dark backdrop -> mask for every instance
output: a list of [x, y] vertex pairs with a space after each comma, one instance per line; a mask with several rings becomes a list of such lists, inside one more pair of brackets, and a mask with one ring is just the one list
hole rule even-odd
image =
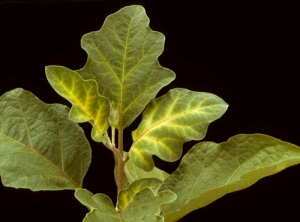
[[[84, 66], [86, 59], [86, 52], [80, 48], [80, 40], [83, 34], [100, 29], [106, 16], [127, 5], [140, 4], [144, 6], [151, 21], [149, 26], [154, 30], [162, 32], [166, 37], [165, 51], [159, 58], [161, 65], [171, 69], [177, 74], [177, 79], [158, 94], [165, 94], [170, 88], [182, 87], [197, 91], [211, 92], [223, 98], [229, 105], [229, 109], [223, 117], [210, 125], [205, 140], [219, 142], [225, 141], [230, 137], [239, 133], [264, 133], [300, 145], [300, 140], [298, 127], [300, 122], [298, 103], [299, 99], [298, 82], [299, 68], [296, 69], [296, 58], [294, 50], [295, 27], [293, 23], [296, 16], [293, 11], [293, 6], [283, 5], [241, 4], [207, 4], [200, 1], [177, 1], [112, 1], [45, 1], [0, 1], [0, 61], [1, 69], [0, 94], [17, 87], [21, 87], [32, 92], [46, 103], [62, 103], [70, 106], [68, 102], [57, 95], [47, 82], [44, 71], [46, 65], [61, 65], [73, 69], [78, 69]], [[255, 221], [298, 221], [298, 207], [300, 196], [300, 166], [294, 166], [276, 175], [264, 179], [245, 190], [229, 194], [206, 207], [190, 214], [180, 221]], [[27, 190], [7, 188], [0, 185], [0, 203], [1, 221], [67, 221], [80, 222], [87, 210], [74, 199], [72, 191], [32, 192]], [[115, 202], [116, 196], [116, 188], [112, 175], [113, 157], [103, 146], [91, 141], [93, 152], [93, 161], [84, 181], [84, 187], [95, 193], [107, 193]], [[166, 163], [156, 159], [158, 165], [171, 173], [179, 163]], [[138, 124], [138, 119], [125, 133], [129, 138], [125, 144], [128, 149], [131, 141], [130, 133]], [[91, 127], [87, 124], [82, 124], [89, 139]], [[184, 148], [185, 153], [194, 143], [187, 143]]]

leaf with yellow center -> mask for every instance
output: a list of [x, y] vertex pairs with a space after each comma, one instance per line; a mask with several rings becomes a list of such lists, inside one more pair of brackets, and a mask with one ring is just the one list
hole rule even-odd
[[151, 189], [156, 195], [158, 190], [163, 183], [161, 180], [154, 178], [144, 178], [135, 181], [127, 188], [123, 190], [121, 190], [118, 196], [118, 201], [117, 206], [120, 211], [124, 211], [124, 210], [133, 200], [135, 195], [142, 190], [146, 188], [147, 188]]
[[46, 73], [48, 81], [58, 94], [67, 99], [73, 106], [70, 112], [70, 119], [76, 122], [84, 122], [89, 121], [93, 126], [92, 134], [92, 138], [96, 141], [101, 142], [103, 138], [103, 133], [107, 130], [108, 126], [109, 107], [109, 103], [108, 99], [104, 97], [99, 95], [97, 89], [97, 83], [93, 80], [83, 80], [78, 73], [61, 66], [46, 66]]
[[209, 123], [221, 117], [226, 110], [228, 106], [222, 99], [210, 93], [196, 92], [180, 88], [170, 90], [167, 94], [150, 102], [143, 114], [142, 121], [136, 130], [131, 133], [134, 141], [129, 153], [129, 155], [134, 164], [147, 171], [153, 170], [154, 164], [151, 155], [156, 155], [160, 158], [166, 161], [175, 161], [180, 158], [182, 151], [182, 144], [187, 141], [204, 139]]

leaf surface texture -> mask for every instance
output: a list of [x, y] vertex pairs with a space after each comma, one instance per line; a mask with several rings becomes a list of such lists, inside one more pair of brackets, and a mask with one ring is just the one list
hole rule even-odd
[[82, 47], [88, 54], [88, 59], [86, 65], [81, 69], [77, 71], [84, 79], [92, 79], [97, 82], [99, 94], [120, 105], [120, 118], [119, 128], [123, 129], [129, 125], [142, 111], [151, 99], [154, 98], [160, 89], [171, 82], [175, 78], [175, 74], [170, 70], [159, 65], [157, 57], [163, 52], [165, 37], [161, 33], [153, 31], [149, 28], [149, 20], [143, 7], [136, 5], [126, 7], [115, 13], [107, 17], [101, 29], [84, 35], [81, 42]]
[[0, 98], [0, 172], [3, 184], [7, 186], [18, 188], [27, 188], [34, 191], [41, 190], [75, 189], [82, 186], [82, 181], [87, 171], [91, 161], [91, 149], [82, 129], [75, 123], [68, 118], [69, 109], [65, 106], [58, 104], [49, 105], [42, 102], [31, 93], [22, 89], [18, 88], [3, 94]]
[[56, 92], [69, 101], [73, 105], [70, 114], [70, 119], [76, 122], [84, 122], [89, 121], [93, 125], [92, 134], [92, 138], [96, 141], [101, 142], [103, 139], [103, 133], [107, 130], [108, 126], [109, 107], [109, 103], [108, 99], [104, 97], [99, 95], [97, 91], [97, 85], [95, 81], [91, 80], [83, 80], [78, 73], [61, 66], [47, 66], [46, 69], [46, 74], [49, 82]]
[[231, 138], [226, 142], [218, 144], [211, 142], [201, 142], [194, 146], [183, 158], [178, 168], [166, 181], [160, 190], [170, 190], [177, 194], [177, 200], [169, 204], [164, 208], [163, 213], [166, 222], [176, 221], [192, 211], [203, 207], [228, 193], [247, 188], [262, 178], [277, 173], [290, 166], [300, 163], [300, 147], [294, 145], [277, 139], [270, 136], [259, 134], [240, 134]]
[[221, 117], [226, 110], [228, 106], [222, 99], [210, 93], [196, 92], [179, 88], [170, 90], [167, 94], [150, 102], [143, 114], [142, 121], [136, 130], [132, 132], [133, 144], [129, 152], [129, 155], [134, 164], [147, 171], [153, 170], [154, 164], [151, 155], [155, 155], [166, 161], [175, 161], [179, 159], [182, 153], [182, 146], [184, 142], [203, 139], [206, 133], [209, 123]]

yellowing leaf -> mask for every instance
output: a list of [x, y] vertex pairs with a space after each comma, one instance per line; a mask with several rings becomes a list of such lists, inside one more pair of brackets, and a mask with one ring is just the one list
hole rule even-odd
[[82, 39], [82, 47], [88, 54], [88, 59], [84, 68], [77, 71], [84, 79], [93, 79], [97, 82], [99, 94], [120, 105], [120, 118], [119, 128], [123, 129], [129, 125], [142, 111], [151, 99], [154, 98], [160, 89], [171, 82], [175, 78], [175, 74], [171, 70], [161, 67], [157, 59], [163, 50], [165, 38], [161, 33], [153, 31], [149, 28], [149, 19], [146, 15], [144, 8], [142, 6], [134, 5], [126, 7], [115, 13], [107, 17], [101, 29], [84, 35]]
[[87, 171], [91, 160], [91, 149], [82, 129], [68, 118], [69, 109], [65, 106], [57, 104], [49, 105], [42, 102], [31, 93], [21, 89], [16, 89], [6, 93], [0, 97], [0, 173], [3, 185], [18, 188], [27, 188], [35, 191], [40, 190], [48, 190], [75, 189], [81, 187], [83, 178]]
[[201, 142], [194, 146], [183, 158], [178, 168], [169, 178], [165, 180], [165, 184], [161, 188], [161, 190], [170, 190], [177, 194], [178, 198], [170, 204], [166, 205], [162, 212], [165, 218], [165, 222], [171, 222], [176, 221], [192, 211], [203, 207], [228, 193], [247, 188], [262, 178], [276, 173], [290, 166], [300, 163], [300, 147], [291, 144], [266, 135], [258, 134], [247, 135], [241, 134], [231, 138], [226, 142], [218, 144], [211, 142]]
[[124, 211], [125, 208], [132, 202], [135, 195], [142, 190], [146, 188], [152, 189], [151, 190], [155, 193], [153, 194], [157, 194], [157, 192], [160, 187], [163, 183], [161, 180], [154, 178], [145, 178], [134, 181], [127, 189], [121, 190], [118, 196], [118, 202], [117, 206], [120, 211]]
[[70, 119], [76, 122], [84, 122], [89, 121], [93, 126], [92, 134], [92, 138], [96, 141], [101, 142], [103, 138], [103, 133], [107, 130], [108, 126], [109, 106], [109, 102], [107, 98], [98, 95], [97, 86], [96, 82], [92, 80], [84, 80], [75, 72], [64, 67], [56, 66], [46, 66], [46, 73], [48, 80], [51, 85], [56, 91], [60, 95], [68, 100], [73, 106], [70, 113]]
[[156, 155], [160, 158], [166, 161], [175, 161], [180, 158], [182, 151], [182, 144], [187, 141], [194, 140], [200, 140], [205, 136], [209, 123], [219, 118], [227, 110], [227, 105], [221, 98], [209, 93], [189, 91], [188, 89], [176, 89], [170, 90], [166, 95], [151, 101], [143, 114], [142, 121], [138, 127], [132, 134], [134, 142], [129, 152], [129, 155], [134, 164], [147, 171], [152, 170], [154, 166], [152, 158], [152, 155]]

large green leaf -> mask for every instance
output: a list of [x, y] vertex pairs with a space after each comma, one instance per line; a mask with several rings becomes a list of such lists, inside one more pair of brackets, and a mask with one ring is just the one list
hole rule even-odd
[[166, 161], [175, 161], [180, 158], [182, 151], [182, 144], [187, 141], [194, 140], [200, 140], [205, 136], [209, 123], [219, 118], [226, 110], [228, 106], [221, 98], [209, 93], [189, 91], [190, 90], [178, 88], [170, 90], [166, 95], [151, 101], [144, 112], [141, 124], [139, 126], [132, 134], [134, 142], [129, 152], [129, 155], [134, 164], [147, 171], [152, 170], [154, 166], [152, 155], [156, 155], [160, 158]]
[[168, 190], [164, 191], [160, 191], [157, 195], [154, 192], [147, 188], [145, 188], [135, 195], [133, 200], [126, 208], [122, 214], [123, 216], [124, 222], [163, 222], [164, 220], [163, 216], [161, 216], [161, 208], [165, 203], [170, 203], [176, 199], [176, 195], [172, 191]]
[[145, 171], [140, 168], [138, 168], [130, 159], [126, 162], [124, 171], [125, 171], [126, 178], [129, 183], [130, 184], [137, 180], [144, 178], [156, 178], [162, 181], [169, 177], [169, 174], [166, 172], [156, 167], [155, 167], [150, 171]]
[[109, 197], [103, 194], [96, 194], [94, 195], [89, 191], [85, 189], [77, 189], [75, 193], [75, 197], [84, 205], [88, 208], [90, 212], [88, 213], [87, 214], [83, 221], [84, 222], [101, 222], [99, 221], [108, 222], [122, 222], [122, 221], [119, 214], [114, 207], [113, 203]]
[[124, 211], [124, 210], [133, 200], [134, 196], [142, 190], [146, 188], [152, 189], [151, 190], [155, 193], [153, 194], [157, 194], [157, 192], [160, 187], [163, 183], [161, 180], [154, 178], [142, 178], [144, 179], [140, 179], [133, 182], [128, 188], [121, 190], [118, 196], [118, 201], [117, 206], [120, 211]]
[[6, 93], [0, 97], [0, 172], [3, 184], [7, 186], [18, 188], [27, 188], [33, 190], [46, 190], [75, 189], [82, 186], [82, 180], [88, 169], [91, 159], [91, 149], [82, 129], [68, 118], [69, 109], [65, 106], [57, 104], [49, 105], [42, 102], [31, 93], [22, 89], [16, 89]]
[[291, 144], [266, 135], [258, 134], [247, 135], [241, 134], [231, 138], [226, 142], [218, 144], [211, 142], [201, 142], [194, 146], [183, 158], [178, 168], [166, 181], [160, 190], [171, 190], [179, 196], [173, 203], [169, 204], [164, 208], [163, 213], [166, 222], [171, 222], [176, 221], [185, 215], [192, 211], [205, 206], [228, 193], [246, 188], [250, 186], [262, 178], [279, 172], [288, 167], [300, 163], [300, 147]]
[[155, 97], [158, 91], [163, 87], [171, 82], [175, 78], [175, 74], [171, 70], [161, 67], [157, 59], [163, 50], [165, 37], [161, 33], [153, 31], [149, 28], [149, 19], [146, 15], [144, 8], [142, 6], [134, 5], [126, 7], [115, 13], [107, 17], [102, 27], [99, 31], [89, 33], [83, 36], [81, 44], [83, 49], [88, 53], [88, 59], [84, 68], [77, 71], [84, 79], [94, 79], [98, 85], [99, 94], [120, 105], [120, 111], [121, 117], [119, 127], [122, 129], [126, 127], [139, 115], [151, 99]]
[[97, 86], [96, 82], [93, 80], [84, 80], [75, 72], [64, 67], [58, 66], [46, 66], [46, 72], [47, 78], [52, 87], [56, 90], [56, 92], [66, 99], [71, 102], [73, 106], [70, 113], [70, 119], [76, 122], [84, 122], [89, 121], [93, 126], [92, 134], [92, 138], [96, 141], [101, 142], [103, 138], [103, 133], [107, 130], [108, 126], [109, 106], [109, 102], [107, 98], [98, 95]]

